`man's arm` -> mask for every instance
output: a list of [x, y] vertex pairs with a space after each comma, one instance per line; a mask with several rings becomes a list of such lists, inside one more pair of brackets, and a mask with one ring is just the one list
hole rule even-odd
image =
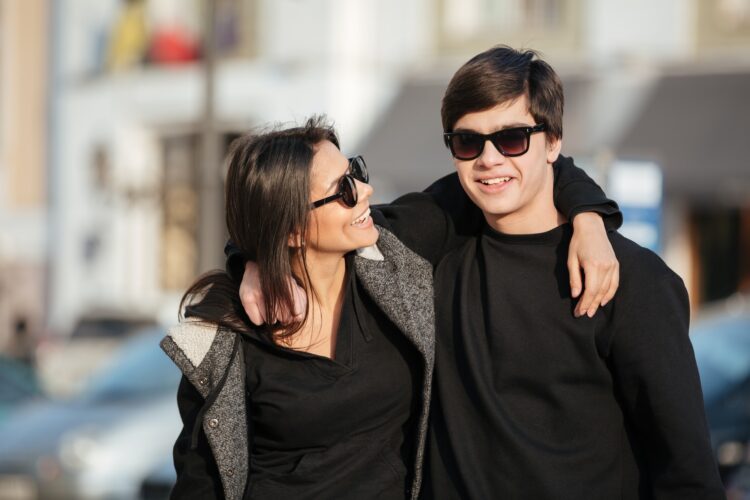
[[622, 279], [623, 285], [613, 303], [613, 328], [609, 329], [612, 336], [609, 357], [617, 389], [620, 395], [626, 419], [633, 433], [641, 459], [645, 461], [654, 498], [681, 500], [726, 498], [713, 456], [705, 415], [699, 377], [691, 344], [688, 336], [689, 314], [688, 296], [681, 279], [670, 270], [655, 255], [643, 253], [646, 257], [625, 267]]
[[622, 224], [623, 220], [622, 215], [616, 202], [607, 198], [602, 189], [581, 169], [576, 166], [572, 158], [560, 155], [558, 159], [553, 165], [555, 177], [554, 192], [554, 201], [557, 208], [568, 220], [574, 221], [576, 216], [584, 212], [593, 212], [599, 214], [604, 221], [606, 229], [610, 231], [618, 229]]
[[[460, 183], [457, 174], [453, 173], [440, 178], [421, 193], [408, 193], [389, 204], [376, 206], [379, 212], [374, 218], [375, 222], [386, 227], [411, 249], [436, 265], [443, 256], [480, 231], [484, 221], [483, 213], [467, 196]], [[597, 213], [603, 219], [607, 230], [615, 230], [622, 225], [622, 215], [616, 203], [608, 199], [600, 187], [581, 169], [576, 167], [572, 159], [561, 155], [553, 165], [555, 178], [554, 200], [559, 212], [575, 223], [575, 216], [585, 212]]]
[[[585, 314], [593, 316], [600, 304], [605, 304], [613, 297], [618, 285], [618, 264], [608, 240], [600, 216], [578, 215], [585, 211], [599, 213], [610, 228], [620, 227], [622, 218], [616, 203], [606, 198], [602, 190], [580, 169], [575, 166], [572, 159], [560, 156], [554, 166], [556, 179], [555, 200], [558, 209], [572, 221], [574, 230], [568, 267], [570, 272], [573, 297], [580, 297], [575, 310], [576, 317]], [[408, 247], [435, 266], [448, 253], [479, 232], [484, 222], [484, 216], [464, 192], [456, 173], [441, 178], [421, 193], [408, 193], [389, 204], [376, 206], [372, 212], [374, 222], [390, 230]], [[225, 248], [227, 272], [235, 279], [242, 282], [240, 290], [243, 305], [252, 321], [265, 320], [262, 314], [255, 314], [258, 283], [250, 279], [252, 268], [249, 273], [243, 257], [229, 242]]]

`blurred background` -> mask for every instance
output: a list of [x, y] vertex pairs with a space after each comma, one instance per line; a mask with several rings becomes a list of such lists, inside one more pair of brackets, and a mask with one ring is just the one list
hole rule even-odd
[[694, 339], [716, 454], [731, 498], [750, 498], [750, 154], [750, 0], [221, 0], [0, 0], [0, 485], [0, 498], [163, 498], [172, 482], [171, 446], [180, 428], [174, 397], [179, 375], [155, 344], [176, 319], [179, 297], [199, 273], [223, 265], [222, 159], [229, 142], [252, 127], [300, 121], [313, 113], [325, 113], [337, 125], [344, 153], [363, 153], [371, 170], [377, 203], [424, 187], [453, 168], [442, 140], [439, 107], [448, 79], [468, 57], [499, 43], [539, 50], [563, 77], [566, 97], [563, 153], [572, 156], [621, 206], [626, 218], [621, 232], [659, 253], [684, 280], [691, 297]]

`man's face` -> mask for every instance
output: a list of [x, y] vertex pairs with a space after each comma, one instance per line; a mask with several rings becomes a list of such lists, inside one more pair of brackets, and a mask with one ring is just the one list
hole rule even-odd
[[[504, 220], [508, 221], [529, 219], [542, 215], [540, 211], [555, 207], [551, 203], [553, 175], [551, 165], [560, 153], [561, 141], [547, 142], [545, 132], [531, 134], [528, 151], [520, 157], [505, 157], [487, 140], [480, 156], [472, 160], [453, 159], [461, 184], [470, 198], [484, 213], [489, 223], [494, 226], [493, 221]], [[504, 129], [537, 125], [530, 112], [527, 96], [523, 96], [486, 110], [463, 115], [454, 125], [453, 132], [473, 132], [488, 134]], [[544, 202], [548, 191], [550, 199]]]

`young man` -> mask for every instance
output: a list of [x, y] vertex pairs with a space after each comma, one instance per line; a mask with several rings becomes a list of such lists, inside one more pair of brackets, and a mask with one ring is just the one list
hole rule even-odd
[[446, 143], [450, 148], [462, 187], [485, 216], [483, 231], [443, 258], [435, 273], [436, 315], [436, 367], [423, 496], [442, 499], [614, 499], [660, 498], [681, 499], [725, 498], [711, 450], [698, 375], [688, 334], [689, 306], [683, 282], [659, 257], [615, 232], [609, 237], [620, 264], [620, 287], [615, 298], [593, 318], [574, 319], [566, 262], [572, 230], [553, 203], [553, 165], [562, 147], [563, 91], [555, 71], [531, 51], [522, 52], [498, 46], [474, 57], [455, 73], [443, 98], [442, 115]]

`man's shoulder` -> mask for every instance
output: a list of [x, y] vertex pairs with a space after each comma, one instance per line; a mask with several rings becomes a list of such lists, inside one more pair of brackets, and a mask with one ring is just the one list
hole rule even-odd
[[682, 283], [682, 279], [669, 267], [659, 255], [617, 232], [609, 232], [609, 238], [620, 265], [621, 289], [629, 283], [641, 286], [648, 284], [658, 285], [670, 281]]

